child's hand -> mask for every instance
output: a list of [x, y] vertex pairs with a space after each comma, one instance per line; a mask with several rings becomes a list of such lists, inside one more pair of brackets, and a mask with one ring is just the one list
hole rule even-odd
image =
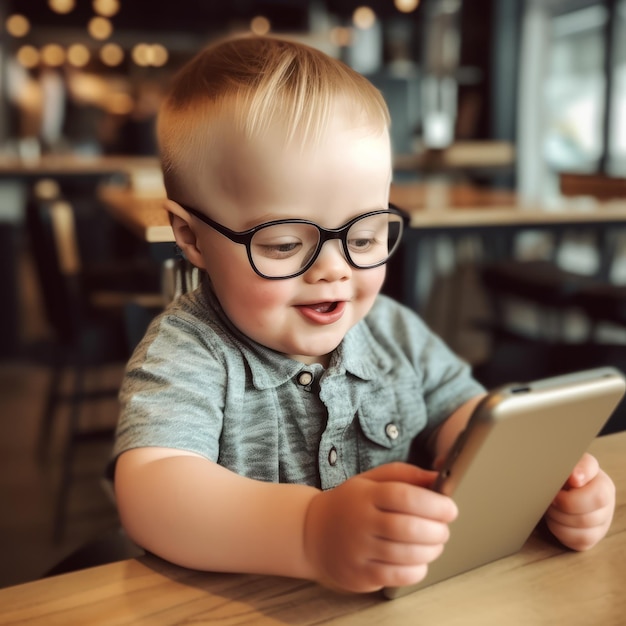
[[610, 526], [615, 507], [615, 486], [609, 476], [601, 470], [597, 460], [589, 454], [585, 454], [575, 467], [563, 488], [559, 492], [547, 512], [545, 517], [548, 527], [558, 540], [570, 549], [582, 551], [591, 548], [605, 536]]
[[353, 477], [335, 489], [319, 493], [309, 504], [304, 530], [305, 552], [321, 583], [346, 591], [363, 592], [375, 591], [385, 586], [399, 586], [417, 583], [425, 577], [428, 564], [440, 555], [449, 536], [448, 524], [457, 516], [457, 508], [451, 499], [428, 489], [433, 483], [436, 473], [401, 463], [391, 463]]

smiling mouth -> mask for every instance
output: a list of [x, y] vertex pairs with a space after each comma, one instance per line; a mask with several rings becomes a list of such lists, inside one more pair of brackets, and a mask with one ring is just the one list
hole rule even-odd
[[306, 307], [311, 309], [319, 313], [329, 313], [334, 311], [337, 307], [338, 303], [336, 302], [320, 302], [322, 303], [317, 303], [306, 305]]
[[341, 319], [346, 311], [347, 301], [339, 300], [341, 301], [327, 301], [312, 303], [304, 305], [299, 305], [296, 307], [304, 318], [309, 322], [315, 324], [326, 325], [333, 324]]

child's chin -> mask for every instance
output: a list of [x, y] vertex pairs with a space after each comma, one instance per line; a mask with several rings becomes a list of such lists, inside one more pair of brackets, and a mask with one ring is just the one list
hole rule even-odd
[[334, 343], [326, 350], [322, 352], [319, 348], [323, 346], [318, 345], [315, 350], [308, 350], [302, 351], [296, 356], [292, 355], [290, 357], [307, 364], [320, 363], [327, 367], [331, 352], [332, 353], [340, 343]]

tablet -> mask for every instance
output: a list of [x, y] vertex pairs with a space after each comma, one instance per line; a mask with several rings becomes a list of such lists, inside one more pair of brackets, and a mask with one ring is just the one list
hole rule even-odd
[[619, 404], [626, 388], [624, 377], [617, 369], [607, 367], [584, 371], [523, 384], [506, 385], [490, 392], [477, 406], [465, 429], [459, 436], [440, 472], [434, 488], [454, 499], [460, 514], [450, 525], [450, 537], [441, 556], [430, 565], [426, 578], [416, 585], [383, 589], [385, 597], [395, 598], [517, 552], [525, 542], [570, 474], [573, 468]]

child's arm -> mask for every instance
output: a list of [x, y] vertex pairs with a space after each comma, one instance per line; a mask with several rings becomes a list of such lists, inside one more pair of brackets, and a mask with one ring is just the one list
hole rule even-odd
[[148, 550], [179, 565], [205, 570], [280, 575], [313, 579], [348, 591], [371, 591], [384, 587], [417, 583], [425, 576], [428, 564], [440, 554], [448, 537], [448, 523], [456, 517], [456, 507], [450, 499], [427, 489], [435, 474], [401, 463], [385, 465], [352, 478], [333, 490], [323, 492], [308, 486], [260, 482], [239, 476], [199, 455], [164, 448], [140, 448], [125, 452], [118, 459], [115, 478], [116, 496], [122, 522], [130, 537]]
[[576, 466], [565, 485], [557, 495], [545, 515], [547, 526], [559, 541], [569, 548], [576, 550], [587, 550], [599, 542], [606, 534], [610, 526], [615, 508], [616, 496], [615, 485], [608, 475], [602, 471], [596, 458], [586, 453]]

